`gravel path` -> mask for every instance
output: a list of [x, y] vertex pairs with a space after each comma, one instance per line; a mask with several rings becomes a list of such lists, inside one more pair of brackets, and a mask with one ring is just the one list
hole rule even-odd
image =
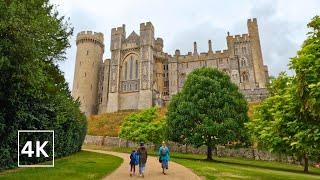
[[[136, 176], [131, 177], [129, 176], [130, 172], [129, 157], [130, 155], [126, 153], [123, 153], [107, 151], [99, 150], [83, 149], [83, 150], [95, 152], [108, 154], [120, 157], [124, 160], [120, 167], [118, 168], [113, 172], [109, 175], [104, 178], [106, 180], [130, 180], [134, 179], [159, 180], [194, 180], [200, 180], [202, 179], [195, 174], [189, 169], [179, 164], [175, 163], [171, 161], [169, 163], [169, 170], [167, 171], [167, 175], [163, 175], [162, 172], [161, 165], [156, 157], [148, 156], [148, 159], [146, 164], [145, 173], [145, 177], [143, 178], [136, 175]], [[138, 171], [138, 166], [136, 166], [136, 174]]]

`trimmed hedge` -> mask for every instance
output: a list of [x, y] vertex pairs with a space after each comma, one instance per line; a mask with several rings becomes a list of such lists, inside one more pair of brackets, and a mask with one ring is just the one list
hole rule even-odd
[[[86, 118], [80, 111], [79, 102], [73, 100], [62, 72], [59, 69], [56, 62], [59, 60], [64, 60], [65, 49], [69, 46], [69, 38], [72, 34], [72, 30], [62, 17], [58, 17], [58, 14], [48, 0], [19, 1], [15, 0], [9, 1], [0, 1], [0, 70], [1, 74], [0, 79], [0, 170], [15, 167], [17, 167], [17, 130], [55, 130], [55, 156], [58, 157], [66, 156], [80, 150], [85, 137], [87, 125]], [[33, 163], [43, 162], [44, 158], [37, 158]], [[29, 138], [33, 140], [40, 138], [31, 135]], [[25, 159], [21, 159], [21, 164], [24, 164]], [[47, 137], [43, 135], [40, 139]]]

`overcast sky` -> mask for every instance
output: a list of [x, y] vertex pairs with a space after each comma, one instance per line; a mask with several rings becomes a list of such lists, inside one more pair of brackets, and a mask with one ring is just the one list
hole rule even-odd
[[214, 50], [219, 50], [226, 49], [226, 35], [228, 30], [231, 35], [247, 33], [246, 23], [248, 18], [257, 18], [260, 32], [260, 36], [264, 62], [269, 68], [269, 74], [275, 76], [282, 71], [288, 71], [287, 65], [289, 62], [289, 58], [294, 56], [305, 38], [308, 31], [306, 25], [316, 13], [320, 12], [320, 0], [307, 0], [303, 1], [299, 0], [255, 0], [243, 0], [239, 1], [227, 0], [211, 1], [213, 0], [174, 0], [118, 0], [114, 1], [96, 0], [69, 0], [65, 1], [59, 0], [51, 0], [52, 3], [56, 4], [60, 14], [70, 18], [70, 22], [74, 28], [74, 34], [71, 40], [71, 48], [67, 50], [67, 60], [59, 64], [71, 89], [73, 79], [76, 49], [75, 38], [77, 33], [84, 30], [90, 30], [104, 33], [105, 42], [105, 51], [104, 58], [110, 57], [110, 40], [111, 28], [120, 26], [126, 23], [126, 31], [128, 36], [133, 30], [139, 34], [139, 23], [144, 22], [151, 21], [155, 28], [155, 37], [161, 37], [164, 41], [164, 51], [173, 54], [175, 49], [180, 49], [182, 55], [192, 50], [193, 42], [197, 40], [198, 48], [198, 52], [205, 52], [208, 50], [207, 43], [208, 39], [212, 40]]

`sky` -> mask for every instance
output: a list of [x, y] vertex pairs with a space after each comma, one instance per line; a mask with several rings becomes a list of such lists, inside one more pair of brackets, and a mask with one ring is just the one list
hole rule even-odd
[[289, 64], [290, 58], [295, 56], [305, 38], [308, 31], [307, 24], [316, 14], [320, 12], [320, 0], [243, 0], [239, 1], [231, 0], [133, 0], [118, 0], [114, 1], [98, 0], [51, 0], [61, 15], [70, 18], [69, 21], [74, 28], [74, 33], [70, 40], [71, 47], [67, 51], [66, 55], [67, 59], [63, 62], [59, 62], [59, 66], [63, 72], [71, 90], [74, 73], [76, 49], [75, 39], [78, 32], [86, 30], [90, 30], [104, 33], [104, 38], [105, 48], [104, 59], [110, 57], [110, 40], [111, 28], [118, 27], [125, 23], [127, 36], [133, 31], [139, 33], [139, 23], [151, 21], [155, 29], [155, 37], [161, 37], [164, 41], [164, 51], [173, 54], [176, 49], [180, 49], [182, 55], [193, 49], [193, 42], [196, 41], [198, 46], [198, 52], [207, 52], [208, 48], [208, 40], [211, 39], [214, 50], [222, 50], [227, 48], [226, 41], [226, 35], [229, 30], [231, 36], [232, 35], [247, 33], [246, 20], [252, 18], [257, 18], [264, 63], [269, 69], [269, 75], [276, 76], [282, 71], [292, 74], [287, 65]]

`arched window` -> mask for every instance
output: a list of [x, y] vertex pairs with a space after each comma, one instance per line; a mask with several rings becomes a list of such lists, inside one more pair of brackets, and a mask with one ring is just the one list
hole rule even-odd
[[133, 56], [131, 56], [130, 59], [130, 80], [134, 79], [133, 78], [132, 74], [133, 72]]
[[127, 80], [127, 62], [125, 62], [124, 67], [124, 80]]
[[138, 60], [136, 60], [135, 63], [135, 70], [136, 70], [135, 74], [135, 78], [138, 79], [138, 73], [139, 75], [138, 71], [139, 69]]
[[122, 62], [121, 70], [120, 75], [121, 73], [120, 82], [121, 80], [120, 89], [124, 92], [129, 92], [139, 90], [139, 66], [138, 57], [136, 54], [132, 53], [127, 56], [126, 57]]
[[247, 71], [244, 71], [242, 74], [242, 78], [243, 82], [248, 82], [249, 80], [249, 75]]
[[241, 67], [248, 65], [247, 64], [246, 58], [242, 57], [240, 61], [241, 61]]

